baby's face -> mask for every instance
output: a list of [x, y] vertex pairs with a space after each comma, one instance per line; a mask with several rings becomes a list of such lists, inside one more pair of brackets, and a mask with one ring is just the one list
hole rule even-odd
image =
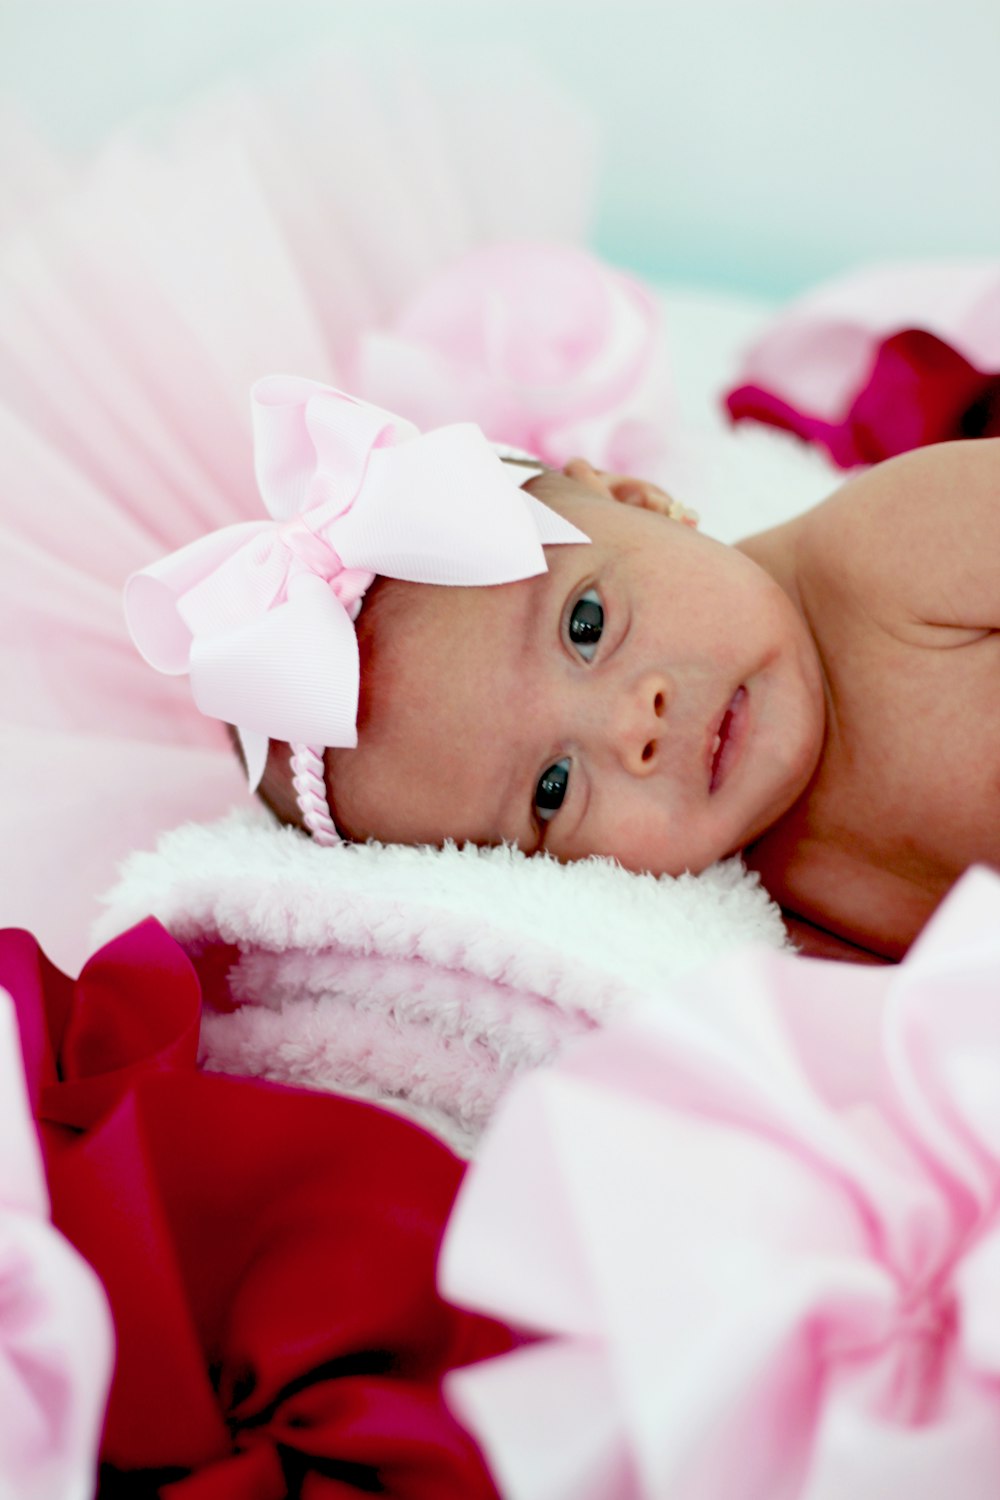
[[660, 515], [616, 504], [564, 479], [557, 506], [592, 542], [546, 548], [548, 573], [513, 585], [464, 589], [395, 584], [390, 623], [376, 636], [364, 678], [357, 750], [333, 752], [333, 783], [339, 818], [354, 836], [412, 843], [515, 841], [528, 852], [544, 847], [565, 861], [596, 854], [616, 857], [626, 868], [671, 874], [702, 869], [759, 837], [800, 795], [817, 763], [825, 727], [822, 677], [813, 642], [797, 610], [776, 583], [747, 556]]

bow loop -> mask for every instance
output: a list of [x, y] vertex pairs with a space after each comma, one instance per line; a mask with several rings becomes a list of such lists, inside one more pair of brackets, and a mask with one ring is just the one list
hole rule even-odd
[[510, 582], [546, 571], [543, 544], [587, 542], [588, 537], [523, 492], [476, 426], [464, 423], [425, 434], [403, 419], [308, 379], [278, 375], [258, 382], [252, 393], [256, 475], [270, 520], [235, 524], [197, 540], [129, 578], [125, 595], [126, 622], [141, 653], [158, 671], [190, 674], [194, 700], [203, 713], [235, 724], [245, 745], [254, 746], [251, 788], [261, 779], [267, 737], [319, 746], [356, 745], [358, 651], [352, 623], [376, 574], [425, 583], [468, 586]]
[[349, 508], [362, 486], [370, 453], [385, 445], [419, 437], [418, 429], [404, 419], [303, 377], [273, 376], [258, 381], [252, 391], [255, 472], [262, 497], [272, 518], [286, 521], [308, 510], [329, 512], [327, 520]]

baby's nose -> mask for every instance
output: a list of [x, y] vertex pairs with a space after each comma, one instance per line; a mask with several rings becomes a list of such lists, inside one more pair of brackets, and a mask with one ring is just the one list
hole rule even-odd
[[619, 704], [615, 734], [618, 752], [626, 770], [635, 775], [648, 774], [657, 768], [661, 752], [661, 741], [666, 728], [669, 683], [660, 674], [647, 674], [624, 690]]

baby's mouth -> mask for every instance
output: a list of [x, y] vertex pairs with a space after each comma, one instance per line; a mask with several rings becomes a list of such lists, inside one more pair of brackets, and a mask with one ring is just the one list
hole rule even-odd
[[723, 782], [739, 752], [745, 716], [746, 687], [740, 685], [721, 715], [710, 749], [709, 793], [714, 793]]

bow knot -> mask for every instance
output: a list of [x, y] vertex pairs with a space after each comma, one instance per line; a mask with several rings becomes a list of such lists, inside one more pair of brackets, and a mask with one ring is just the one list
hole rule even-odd
[[274, 537], [275, 544], [284, 547], [303, 568], [330, 582], [344, 571], [344, 564], [336, 550], [326, 539], [316, 534], [302, 515], [278, 525]]
[[308, 379], [278, 376], [258, 381], [252, 392], [256, 474], [270, 520], [239, 523], [211, 533], [131, 576], [124, 592], [127, 624], [138, 649], [151, 665], [168, 674], [189, 673], [195, 702], [201, 711], [238, 727], [253, 790], [262, 776], [269, 738], [321, 746], [352, 746], [357, 743], [358, 651], [352, 623], [376, 574], [425, 583], [466, 586], [510, 582], [546, 571], [543, 544], [586, 542], [589, 538], [518, 487], [518, 482], [473, 424], [458, 424], [425, 434], [399, 417]]

